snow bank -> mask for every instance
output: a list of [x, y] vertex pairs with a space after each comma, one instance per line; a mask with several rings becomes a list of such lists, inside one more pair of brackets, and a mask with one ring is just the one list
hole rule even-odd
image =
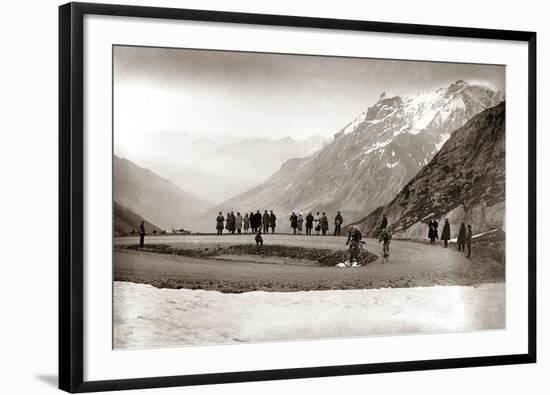
[[477, 287], [449, 286], [360, 290], [292, 292], [252, 292], [240, 294], [225, 294], [213, 291], [178, 289], [158, 289], [148, 285], [125, 282], [114, 282], [114, 348], [122, 348], [265, 341], [417, 333], [463, 331], [504, 328], [505, 292], [504, 284], [485, 284]]

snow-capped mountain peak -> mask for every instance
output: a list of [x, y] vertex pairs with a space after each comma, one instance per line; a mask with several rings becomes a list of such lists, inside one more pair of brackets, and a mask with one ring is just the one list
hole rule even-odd
[[440, 130], [437, 143], [439, 148], [450, 137], [450, 131], [445, 127], [446, 123], [452, 124], [452, 130], [461, 126], [469, 119], [486, 108], [493, 106], [504, 100], [504, 95], [481, 85], [472, 85], [463, 80], [457, 80], [446, 87], [414, 95], [401, 97], [383, 91], [377, 102], [365, 112], [361, 114], [335, 135], [335, 139], [354, 133], [367, 133], [372, 136], [370, 144], [374, 147], [390, 140], [403, 133], [416, 135], [422, 132], [433, 132], [435, 128]]
[[275, 210], [283, 215], [293, 211], [306, 212], [310, 210], [333, 212], [341, 210], [350, 221], [355, 214], [359, 218], [379, 206], [388, 203], [419, 170], [430, 161], [454, 131], [485, 109], [496, 106], [504, 99], [504, 94], [483, 86], [459, 80], [447, 86], [427, 92], [406, 96], [397, 96], [387, 93], [381, 94], [377, 102], [335, 134], [334, 139], [310, 157], [290, 159], [266, 182], [224, 203], [220, 208], [241, 205], [248, 207], [263, 207]]

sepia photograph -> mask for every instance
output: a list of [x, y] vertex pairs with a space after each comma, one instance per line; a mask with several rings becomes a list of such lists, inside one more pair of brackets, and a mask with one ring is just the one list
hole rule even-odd
[[113, 263], [113, 349], [126, 349], [208, 345], [501, 330], [506, 328], [506, 127], [506, 67], [502, 65], [195, 49], [113, 45], [113, 55]]

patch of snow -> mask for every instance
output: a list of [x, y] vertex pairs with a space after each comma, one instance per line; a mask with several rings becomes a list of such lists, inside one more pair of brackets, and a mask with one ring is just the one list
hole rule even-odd
[[289, 185], [283, 190], [286, 191], [292, 186], [292, 183], [287, 184]]
[[436, 114], [434, 108], [419, 114], [418, 118], [415, 119], [415, 126], [413, 130], [410, 132], [413, 134], [417, 134], [422, 130], [426, 128], [432, 121], [434, 118]]
[[497, 232], [497, 229], [490, 229], [492, 230], [488, 230], [488, 231], [473, 235], [472, 238], [476, 238], [489, 234]]
[[345, 261], [345, 262], [338, 263], [335, 267], [342, 268], [356, 267], [360, 267], [362, 266], [355, 261], [350, 265], [350, 263], [349, 261]]
[[360, 124], [365, 121], [366, 116], [366, 112], [363, 112], [361, 115], [351, 122], [342, 130], [343, 134], [347, 134], [351, 133], [356, 130], [359, 125]]
[[367, 154], [384, 147], [391, 143], [394, 140], [392, 139], [391, 138], [387, 140], [382, 142], [378, 142], [368, 149], [363, 152], [365, 154]]
[[[392, 112], [388, 114], [381, 118], [372, 120], [366, 121], [366, 123], [373, 124], [377, 124], [391, 117], [396, 113], [397, 109], [398, 108], [394, 108]], [[389, 107], [390, 106], [383, 105], [381, 108], [381, 109]], [[386, 130], [392, 127], [391, 126], [385, 129]]]
[[386, 164], [386, 168], [387, 167], [391, 169], [395, 167], [399, 162], [400, 161], [396, 161], [396, 162]]
[[441, 148], [450, 137], [450, 133], [444, 133], [443, 135], [442, 133], [440, 140], [436, 145], [436, 148], [438, 152]]
[[399, 129], [394, 131], [394, 136], [396, 136], [406, 131], [408, 131], [409, 128], [410, 130], [411, 125], [407, 122]]
[[179, 289], [160, 289], [149, 285], [126, 282], [114, 282], [114, 348], [125, 348], [194, 345], [307, 339], [318, 338], [452, 332], [497, 329], [505, 327], [505, 287], [503, 283], [473, 286], [436, 286], [430, 287], [294, 292], [248, 292], [240, 294], [228, 294], [214, 291]]
[[430, 217], [434, 215], [433, 211], [432, 213], [429, 214], [422, 218], [421, 221], [423, 221]]

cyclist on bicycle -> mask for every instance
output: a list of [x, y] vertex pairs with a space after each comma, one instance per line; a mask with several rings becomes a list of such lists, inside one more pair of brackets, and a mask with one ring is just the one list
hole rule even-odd
[[379, 245], [382, 241], [383, 243], [383, 262], [389, 258], [389, 247], [391, 240], [391, 234], [386, 230], [388, 229], [382, 229], [382, 230], [379, 237]]
[[360, 245], [362, 241], [362, 235], [360, 230], [357, 225], [352, 225], [348, 230], [348, 238], [346, 244], [350, 246], [350, 262], [357, 261], [360, 251]]

